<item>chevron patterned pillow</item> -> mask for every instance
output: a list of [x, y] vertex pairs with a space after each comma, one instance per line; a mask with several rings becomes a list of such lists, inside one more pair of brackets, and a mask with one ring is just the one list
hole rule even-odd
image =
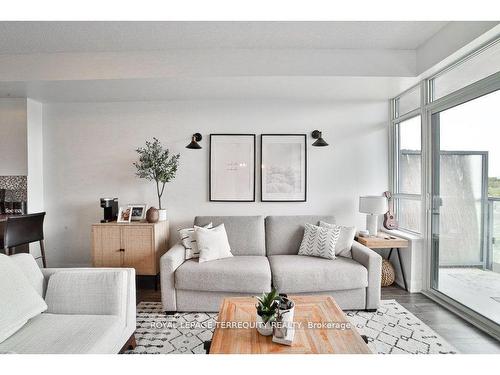
[[318, 226], [326, 228], [333, 229], [336, 227], [340, 227], [340, 233], [339, 238], [336, 244], [335, 249], [336, 256], [341, 256], [345, 257], [352, 258], [351, 250], [355, 235], [356, 231], [356, 227], [349, 227], [333, 224], [328, 223], [320, 221]]
[[330, 229], [310, 224], [305, 224], [304, 234], [302, 242], [299, 249], [298, 255], [313, 256], [329, 259], [335, 259], [335, 246], [339, 238], [340, 232], [340, 227]]

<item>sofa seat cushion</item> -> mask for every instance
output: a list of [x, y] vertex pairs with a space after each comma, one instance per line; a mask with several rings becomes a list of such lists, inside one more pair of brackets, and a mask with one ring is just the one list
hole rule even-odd
[[281, 293], [298, 293], [355, 289], [367, 287], [368, 283], [367, 269], [362, 265], [352, 259], [340, 257], [332, 260], [314, 257], [295, 255], [276, 255], [269, 257], [273, 278], [273, 286]]
[[124, 326], [116, 316], [108, 315], [68, 315], [43, 313], [30, 320], [16, 333], [0, 344], [0, 352], [11, 352], [23, 354], [90, 354], [111, 353], [116, 343], [116, 337], [122, 334]]
[[190, 259], [183, 263], [175, 272], [175, 285], [176, 289], [199, 291], [228, 292], [259, 293], [270, 290], [271, 282], [271, 275], [269, 263], [266, 257], [262, 256], [235, 256], [233, 257], [199, 263], [197, 259]]

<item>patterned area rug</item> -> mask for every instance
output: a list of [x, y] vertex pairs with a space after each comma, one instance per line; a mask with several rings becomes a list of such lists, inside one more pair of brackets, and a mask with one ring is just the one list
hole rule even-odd
[[[359, 333], [368, 336], [368, 345], [373, 353], [384, 354], [454, 354], [458, 351], [449, 344], [435, 332], [394, 300], [383, 300], [377, 312], [351, 311], [346, 314], [351, 323], [358, 329]], [[213, 313], [179, 313], [167, 316], [162, 310], [161, 303], [155, 302], [141, 302], [137, 307], [137, 326], [136, 335], [137, 345], [135, 350], [125, 352], [129, 354], [205, 354], [203, 343], [211, 339], [213, 332], [213, 328], [217, 314]]]

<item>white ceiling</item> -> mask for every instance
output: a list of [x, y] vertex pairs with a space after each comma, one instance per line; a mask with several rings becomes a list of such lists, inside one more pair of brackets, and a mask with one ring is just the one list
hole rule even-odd
[[363, 22], [358, 21], [344, 22], [335, 21], [323, 22], [312, 21], [293, 22], [137, 22], [0, 22], [0, 54], [16, 54], [70, 52], [135, 51], [202, 48], [266, 48], [277, 49], [281, 48], [308, 49], [392, 49], [415, 50], [450, 22], [411, 21]]
[[27, 97], [44, 102], [78, 102], [171, 100], [269, 100], [273, 99], [288, 100], [332, 100], [339, 101], [362, 100], [368, 101], [383, 100], [395, 96], [406, 88], [416, 83], [416, 78], [384, 77], [218, 77], [202, 78], [191, 78], [145, 79], [119, 80], [46, 81], [42, 82], [14, 82], [0, 84], [0, 97]]
[[[394, 96], [416, 82], [419, 74], [477, 38], [496, 28], [498, 23], [480, 21], [422, 22], [418, 21], [398, 22], [336, 22], [68, 22], [0, 22], [0, 97], [30, 97], [43, 102], [163, 100], [384, 100]], [[418, 55], [423, 51], [425, 56], [417, 70]]]

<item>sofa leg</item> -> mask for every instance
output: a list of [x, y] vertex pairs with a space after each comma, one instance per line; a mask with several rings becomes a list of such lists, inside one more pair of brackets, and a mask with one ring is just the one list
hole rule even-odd
[[165, 314], [168, 315], [174, 315], [178, 312], [176, 311], [165, 311]]
[[365, 309], [366, 312], [375, 312], [378, 310], [376, 309]]
[[203, 343], [204, 349], [206, 352], [206, 354], [209, 354], [211, 345], [212, 344], [212, 340], [208, 340], [210, 341], [206, 341]]
[[136, 341], [135, 334], [132, 334], [128, 340], [125, 344], [120, 351], [120, 353], [124, 353], [127, 350], [133, 350], [135, 349], [137, 345]]

